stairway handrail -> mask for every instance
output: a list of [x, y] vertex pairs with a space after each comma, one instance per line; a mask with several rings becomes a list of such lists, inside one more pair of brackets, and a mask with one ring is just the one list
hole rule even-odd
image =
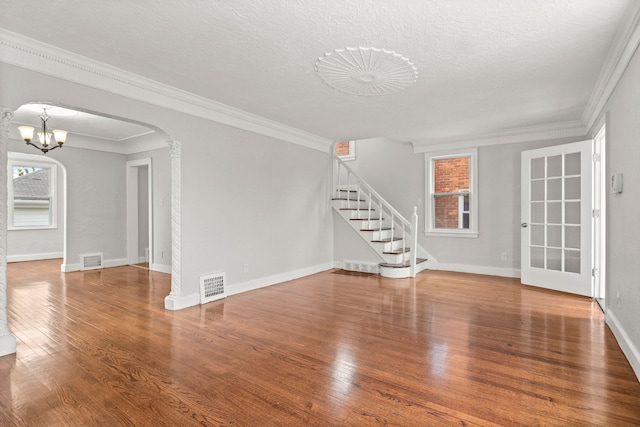
[[[355, 177], [360, 184], [365, 186], [369, 193], [375, 196], [375, 198], [389, 210], [392, 215], [396, 217], [406, 226], [411, 230], [411, 222], [408, 220], [401, 214], [388, 202], [378, 193], [363, 179], [356, 173], [341, 159], [335, 153], [333, 156], [334, 160], [337, 160], [338, 164], [345, 168], [349, 173]], [[338, 187], [340, 185], [338, 176], [338, 181], [335, 183], [334, 188], [339, 190]]]

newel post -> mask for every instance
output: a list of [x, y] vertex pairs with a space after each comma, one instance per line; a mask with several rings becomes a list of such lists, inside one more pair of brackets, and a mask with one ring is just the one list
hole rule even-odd
[[7, 196], [7, 182], [8, 178], [7, 173], [8, 137], [10, 123], [13, 117], [13, 111], [8, 109], [3, 108], [0, 126], [0, 231], [0, 356], [16, 353], [17, 344], [16, 338], [10, 331], [8, 327], [7, 307], [8, 303], [7, 296], [7, 219], [8, 215]]

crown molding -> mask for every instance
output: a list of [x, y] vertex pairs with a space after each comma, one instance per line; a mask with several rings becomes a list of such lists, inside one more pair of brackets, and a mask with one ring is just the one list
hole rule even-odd
[[534, 126], [514, 128], [492, 133], [481, 135], [466, 139], [460, 138], [454, 138], [431, 140], [412, 141], [415, 153], [423, 153], [465, 148], [517, 143], [546, 140], [570, 137], [576, 137], [583, 138], [586, 134], [586, 129], [581, 120], [572, 121]]
[[629, 15], [627, 22], [622, 27], [617, 36], [601, 69], [598, 79], [582, 116], [582, 120], [585, 124], [587, 130], [592, 132], [593, 127], [600, 115], [637, 49], [640, 44], [640, 4], [636, 6], [635, 13]]
[[143, 77], [114, 67], [0, 28], [0, 61], [12, 65], [31, 70], [65, 80], [176, 111], [292, 143], [324, 152], [329, 152], [333, 142], [315, 135], [244, 111]]

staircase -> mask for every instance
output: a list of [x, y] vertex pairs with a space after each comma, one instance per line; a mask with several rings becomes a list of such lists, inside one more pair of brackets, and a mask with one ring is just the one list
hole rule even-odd
[[411, 221], [407, 220], [356, 174], [338, 157], [334, 155], [334, 182], [332, 200], [332, 207], [369, 246], [374, 249], [382, 261], [378, 265], [378, 271], [381, 276], [392, 278], [402, 278], [413, 277], [427, 266], [427, 260], [416, 256], [417, 240], [417, 208], [415, 206]]

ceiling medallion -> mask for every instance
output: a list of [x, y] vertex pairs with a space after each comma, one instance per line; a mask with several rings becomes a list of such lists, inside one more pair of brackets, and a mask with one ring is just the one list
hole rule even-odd
[[321, 79], [330, 86], [345, 93], [354, 95], [369, 96], [393, 94], [413, 85], [418, 76], [417, 68], [408, 59], [397, 53], [383, 49], [358, 47], [354, 48], [347, 47], [346, 49], [337, 49], [333, 52], [326, 53], [316, 61], [315, 68], [316, 72]]

